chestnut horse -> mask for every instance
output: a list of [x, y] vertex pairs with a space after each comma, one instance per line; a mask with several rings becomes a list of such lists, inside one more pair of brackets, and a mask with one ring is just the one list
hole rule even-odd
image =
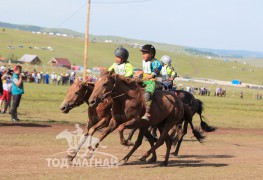
[[161, 165], [167, 166], [171, 147], [171, 140], [167, 132], [174, 126], [182, 123], [184, 112], [183, 104], [176, 95], [166, 91], [159, 91], [153, 94], [153, 101], [151, 109], [151, 116], [149, 121], [141, 119], [145, 112], [144, 90], [141, 85], [143, 81], [137, 80], [138, 81], [128, 78], [124, 78], [123, 76], [112, 74], [112, 72], [102, 71], [101, 75], [95, 83], [94, 89], [88, 101], [90, 107], [96, 107], [104, 98], [111, 96], [113, 100], [112, 111], [112, 118], [107, 128], [103, 132], [99, 138], [100, 142], [109, 134], [118, 127], [121, 139], [124, 139], [123, 132], [126, 128], [130, 129], [139, 128], [139, 134], [134, 146], [128, 154], [121, 160], [120, 164], [127, 162], [130, 157], [137, 148], [141, 145], [144, 134], [150, 126], [157, 126], [160, 132], [160, 136], [155, 145], [140, 158], [140, 160], [144, 160], [165, 142], [167, 147], [165, 159]]
[[[88, 115], [89, 119], [84, 133], [84, 136], [91, 136], [98, 130], [108, 126], [109, 123], [112, 117], [111, 112], [112, 103], [112, 99], [111, 98], [107, 98], [100, 103], [99, 102], [98, 107], [89, 107], [88, 110]], [[70, 87], [66, 96], [60, 106], [60, 109], [63, 113], [67, 113], [72, 109], [79, 106], [85, 102], [88, 104], [88, 100], [94, 88], [94, 83], [85, 82], [79, 81], [81, 80], [76, 79], [72, 85]], [[148, 140], [151, 146], [155, 145], [154, 144], [154, 139], [148, 130], [145, 135], [145, 136]], [[121, 140], [120, 144], [123, 145], [129, 146], [134, 145], [131, 141], [122, 139]], [[151, 161], [156, 161], [156, 154], [154, 151], [153, 154]], [[70, 158], [74, 159], [74, 155]], [[81, 146], [80, 144], [79, 149]]]
[[[88, 99], [93, 91], [94, 87], [94, 83], [90, 83], [79, 81], [81, 80], [76, 79], [72, 85], [70, 87], [67, 94], [62, 103], [60, 106], [60, 109], [63, 113], [67, 113], [72, 109], [84, 103], [85, 101], [88, 105]], [[92, 136], [96, 131], [104, 127], [107, 127], [109, 122], [111, 118], [111, 112], [112, 100], [110, 99], [105, 99], [104, 101], [99, 104], [97, 108], [88, 108], [88, 114], [89, 120], [88, 120], [85, 134], [87, 133]]]

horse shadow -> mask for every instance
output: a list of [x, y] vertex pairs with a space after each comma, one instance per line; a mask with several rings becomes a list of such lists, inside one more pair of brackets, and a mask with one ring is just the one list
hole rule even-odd
[[[169, 163], [167, 167], [177, 167], [181, 168], [196, 167], [224, 167], [229, 165], [225, 163], [208, 163], [201, 160], [169, 160]], [[163, 162], [161, 161], [157, 161], [153, 166], [149, 166], [143, 167], [141, 168], [159, 168], [161, 163]]]
[[[178, 167], [182, 168], [189, 167], [224, 167], [229, 165], [225, 163], [213, 163], [203, 162], [205, 161], [200, 159], [213, 158], [231, 158], [235, 156], [229, 155], [183, 155], [179, 157], [177, 158], [179, 159], [170, 159], [169, 162], [168, 167]], [[137, 165], [151, 165], [147, 162], [143, 162], [138, 160], [138, 161], [127, 162], [125, 165], [132, 165], [130, 166]], [[162, 162], [162, 161], [157, 161], [154, 163], [152, 163], [152, 166], [146, 166], [141, 168], [156, 168], [161, 166], [159, 164], [163, 163]], [[186, 160], [186, 158], [196, 158], [199, 160]]]
[[236, 156], [230, 155], [179, 155], [181, 156], [176, 157], [180, 159], [189, 158], [203, 159], [210, 158], [232, 158]]
[[0, 127], [3, 126], [1, 127], [8, 126], [13, 127], [17, 126], [22, 127], [37, 127], [42, 128], [53, 127], [50, 125], [44, 124], [30, 123], [11, 123], [5, 122], [7, 123], [0, 123]]

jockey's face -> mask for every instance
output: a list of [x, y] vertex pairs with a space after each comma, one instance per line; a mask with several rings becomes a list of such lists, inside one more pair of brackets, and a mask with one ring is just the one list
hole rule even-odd
[[122, 60], [120, 59], [122, 58], [116, 57], [115, 58], [115, 62], [118, 64], [120, 64]]
[[146, 52], [142, 52], [142, 56], [144, 61], [146, 61], [150, 59], [151, 59], [151, 57], [150, 53]]

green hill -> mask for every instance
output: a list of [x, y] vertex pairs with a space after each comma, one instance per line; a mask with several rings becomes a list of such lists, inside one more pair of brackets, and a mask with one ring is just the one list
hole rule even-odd
[[[64, 57], [69, 59], [75, 65], [83, 65], [84, 41], [82, 38], [74, 37], [69, 37], [53, 36], [41, 34], [34, 34], [30, 32], [11, 29], [5, 29], [5, 32], [0, 28], [0, 37], [1, 41], [0, 46], [0, 56], [8, 59], [11, 57], [18, 59], [24, 54], [31, 54], [38, 55], [42, 61], [42, 65], [46, 65], [49, 60], [53, 57]], [[157, 58], [159, 58], [163, 55], [166, 54], [171, 56], [173, 60], [173, 65], [180, 76], [187, 76], [231, 81], [233, 79], [240, 79], [242, 82], [258, 84], [263, 84], [263, 68], [258, 68], [253, 66], [235, 62], [225, 62], [217, 58], [208, 59], [202, 56], [196, 56], [186, 53], [182, 47], [178, 46], [178, 48], [173, 51], [167, 50], [168, 51], [163, 51], [165, 44], [153, 43], [157, 49]], [[141, 67], [141, 54], [138, 47], [136, 48], [131, 47], [129, 42], [123, 40], [123, 43], [106, 43], [97, 41], [93, 41], [89, 43], [88, 56], [88, 68], [99, 66], [109, 67], [114, 61], [114, 57], [113, 53], [117, 46], [117, 44], [121, 44], [130, 51], [130, 62], [136, 67]], [[48, 46], [55, 50], [53, 51], [45, 50]], [[141, 44], [148, 43], [143, 41], [137, 41]], [[34, 49], [34, 47], [38, 47], [40, 49]], [[8, 48], [9, 45], [12, 48]]]

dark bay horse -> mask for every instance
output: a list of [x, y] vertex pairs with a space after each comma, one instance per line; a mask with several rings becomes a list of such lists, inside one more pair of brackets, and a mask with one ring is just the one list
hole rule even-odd
[[[203, 103], [201, 100], [197, 99], [190, 93], [186, 91], [180, 90], [175, 90], [174, 92], [184, 104], [185, 105], [186, 105], [191, 109], [189, 109], [192, 116], [193, 117], [196, 113], [199, 115], [200, 119], [200, 125], [201, 129], [205, 132], [212, 132], [216, 130], [216, 127], [210, 126], [203, 120], [207, 119], [202, 115], [203, 109], [204, 111]], [[190, 124], [192, 131], [192, 132], [199, 142], [202, 142], [202, 139], [204, 139], [204, 137], [200, 136], [200, 134], [198, 130], [194, 129], [192, 121], [192, 118], [188, 117], [185, 117], [189, 119], [188, 121], [184, 121], [182, 136], [179, 140], [174, 153], [172, 153], [176, 156], [178, 155], [181, 144], [184, 136], [187, 134], [188, 124]]]
[[[175, 90], [171, 92], [173, 92], [177, 95], [182, 102], [183, 102], [185, 111], [184, 114], [183, 128], [181, 131], [180, 137], [177, 137], [177, 136], [176, 132], [181, 129], [176, 126], [173, 127], [171, 133], [171, 138], [175, 138], [179, 139], [178, 143], [173, 145], [177, 145], [174, 153], [172, 153], [176, 156], [178, 155], [181, 144], [183, 140], [183, 137], [187, 134], [188, 124], [190, 124], [190, 126], [194, 135], [199, 142], [203, 142], [202, 141], [205, 137], [200, 132], [200, 131], [194, 128], [192, 120], [193, 116], [197, 113], [199, 115], [200, 119], [200, 125], [201, 129], [205, 132], [212, 132], [216, 130], [216, 128], [212, 126], [210, 126], [204, 121], [205, 117], [202, 115], [204, 107], [203, 108], [203, 103], [201, 100], [197, 99], [190, 93], [186, 91], [180, 90]], [[132, 138], [133, 134], [136, 130], [137, 129], [133, 129], [130, 133], [128, 138], [129, 142]]]
[[157, 126], [160, 132], [160, 137], [154, 146], [142, 156], [141, 160], [145, 160], [159, 147], [165, 142], [167, 149], [165, 159], [161, 165], [168, 165], [168, 161], [171, 147], [171, 140], [167, 132], [174, 126], [182, 123], [184, 112], [183, 104], [176, 95], [166, 91], [159, 91], [153, 95], [153, 101], [151, 109], [151, 116], [149, 121], [143, 120], [141, 118], [145, 112], [145, 108], [144, 91], [141, 85], [141, 81], [123, 77], [119, 75], [115, 75], [109, 72], [104, 71], [96, 82], [93, 92], [89, 99], [89, 106], [92, 107], [97, 106], [105, 97], [111, 96], [113, 100], [112, 111], [112, 118], [107, 128], [103, 132], [99, 138], [100, 142], [109, 134], [117, 128], [124, 139], [123, 134], [124, 129], [130, 129], [139, 128], [139, 134], [134, 146], [128, 154], [121, 160], [120, 164], [124, 164], [138, 147], [141, 145], [144, 134], [150, 126]]

